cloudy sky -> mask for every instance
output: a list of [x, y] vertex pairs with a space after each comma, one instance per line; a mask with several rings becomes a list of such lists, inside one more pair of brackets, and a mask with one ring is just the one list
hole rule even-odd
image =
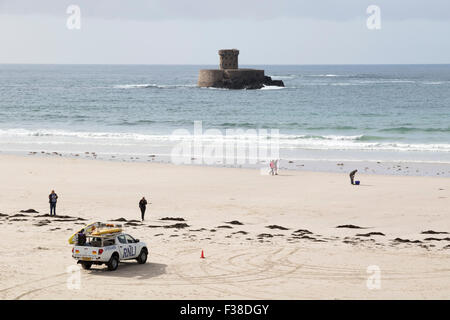
[[[94, 63], [129, 64], [218, 64], [217, 50], [223, 48], [237, 48], [241, 51], [240, 64], [367, 64], [400, 63], [450, 63], [450, 0], [276, 0], [134, 0], [130, 1], [108, 0], [0, 0], [0, 63]], [[380, 7], [381, 29], [370, 30], [367, 26], [367, 19], [372, 15], [365, 12], [371, 4]], [[72, 15], [66, 11], [70, 5], [77, 5], [80, 9], [81, 29], [69, 29], [66, 22]]]

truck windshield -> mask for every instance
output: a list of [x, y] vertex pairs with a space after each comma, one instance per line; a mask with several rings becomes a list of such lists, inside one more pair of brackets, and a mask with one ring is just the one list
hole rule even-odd
[[127, 235], [129, 234], [125, 235], [127, 242], [128, 243], [135, 243], [135, 239], [129, 235]]

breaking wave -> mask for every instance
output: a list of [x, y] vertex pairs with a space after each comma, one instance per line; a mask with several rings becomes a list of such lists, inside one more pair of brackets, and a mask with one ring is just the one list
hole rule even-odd
[[187, 88], [194, 88], [198, 87], [194, 84], [175, 85], [171, 85], [161, 84], [162, 85], [156, 84], [126, 84], [124, 85], [115, 85], [114, 88], [119, 89], [141, 89], [145, 88], [164, 89], [168, 89]]
[[[215, 132], [211, 134], [206, 129], [201, 137], [197, 136], [195, 138], [205, 142], [209, 142], [226, 141], [230, 140], [261, 143], [268, 140], [275, 141], [282, 148], [296, 149], [339, 150], [373, 150], [396, 151], [450, 152], [450, 144], [442, 143], [403, 143], [396, 141], [392, 141], [385, 137], [366, 135], [299, 135], [285, 134], [273, 135], [272, 130], [266, 130], [263, 135], [247, 134], [242, 134], [242, 132], [227, 132], [223, 130], [218, 130], [223, 134], [217, 134], [217, 128]], [[77, 144], [84, 143], [88, 144], [94, 141], [102, 141], [107, 144], [134, 143], [138, 144], [156, 142], [171, 143], [182, 140], [193, 140], [194, 137], [189, 130], [176, 131], [172, 134], [149, 134], [126, 132], [91, 132], [56, 130], [38, 130], [16, 129], [9, 129], [5, 130], [0, 130], [0, 137], [5, 138], [9, 138], [8, 141], [14, 140], [21, 141], [27, 138], [30, 143], [40, 143], [44, 141], [48, 143], [64, 141], [68, 144], [76, 143]], [[252, 132], [259, 132], [257, 129]]]

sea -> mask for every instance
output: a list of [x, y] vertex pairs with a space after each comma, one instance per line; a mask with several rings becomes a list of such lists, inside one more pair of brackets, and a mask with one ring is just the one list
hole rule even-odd
[[[264, 167], [270, 158], [280, 159], [281, 167], [290, 170], [346, 171], [355, 168], [365, 169], [371, 173], [450, 176], [450, 65], [265, 65], [240, 67], [264, 69], [266, 74], [275, 79], [283, 80], [285, 87], [265, 87], [259, 90], [232, 90], [197, 87], [198, 70], [217, 66], [185, 65], [0, 65], [0, 154], [24, 154], [32, 156], [61, 156], [118, 161], [174, 162], [174, 150], [180, 151], [180, 143], [193, 152], [184, 158], [185, 163], [238, 167]], [[224, 142], [257, 149], [269, 141], [269, 153], [246, 151], [245, 159], [224, 161], [226, 151], [217, 152]], [[207, 154], [215, 160], [205, 162], [202, 151], [209, 147], [217, 148]]]

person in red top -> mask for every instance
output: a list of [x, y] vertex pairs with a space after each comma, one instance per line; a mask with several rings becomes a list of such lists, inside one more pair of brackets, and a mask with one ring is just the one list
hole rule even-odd
[[270, 174], [273, 175], [275, 174], [275, 164], [274, 160], [271, 160], [270, 163]]

